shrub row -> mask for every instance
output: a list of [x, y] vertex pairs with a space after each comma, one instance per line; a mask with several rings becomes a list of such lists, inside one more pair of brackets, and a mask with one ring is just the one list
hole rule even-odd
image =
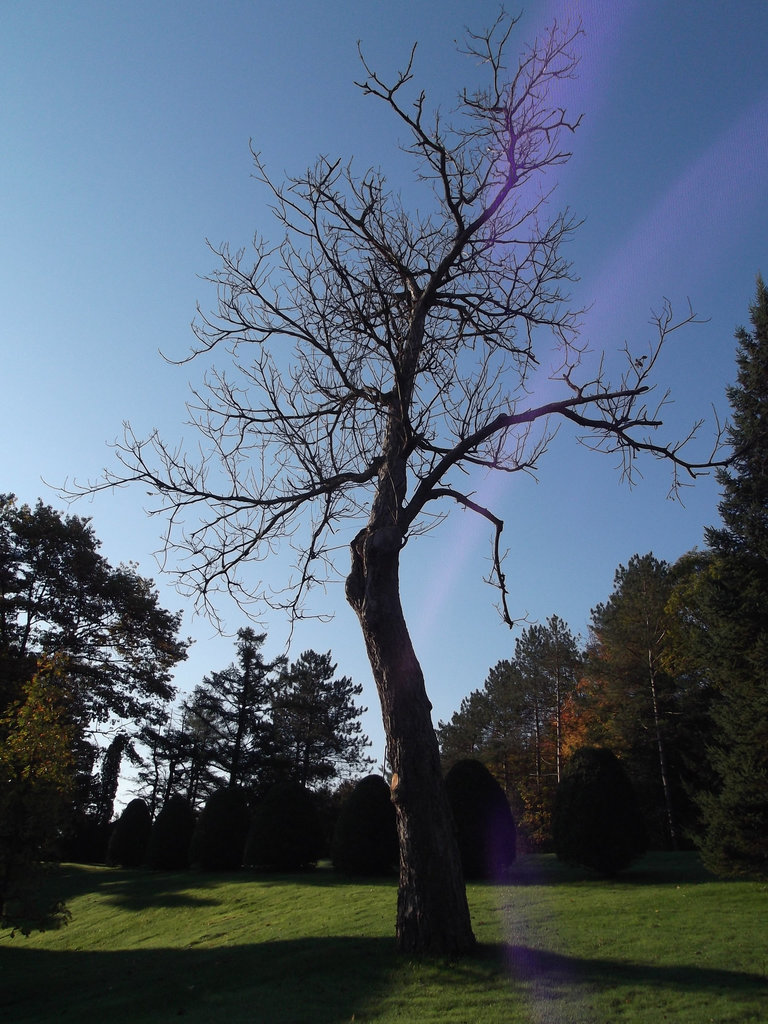
[[[153, 824], [146, 804], [141, 799], [130, 802], [113, 828], [108, 849], [108, 863], [129, 867], [143, 865], [168, 870], [191, 867], [204, 870], [234, 870], [243, 865], [267, 869], [296, 870], [316, 864], [326, 846], [316, 796], [294, 783], [278, 784], [252, 809], [245, 791], [230, 787], [213, 793], [196, 822], [189, 804], [178, 796], [170, 797]], [[607, 749], [586, 748], [575, 753], [557, 789], [553, 821], [555, 852], [560, 860], [592, 868], [607, 877], [623, 869], [645, 850], [645, 832], [632, 786], [619, 760]], [[446, 776], [446, 790], [453, 815], [465, 878], [503, 881], [516, 856], [516, 830], [512, 812], [502, 788], [484, 765], [474, 759], [456, 762]], [[394, 872], [399, 859], [396, 814], [387, 783], [379, 776], [369, 776], [355, 784], [340, 808], [331, 845], [333, 868], [348, 875], [379, 875]]]
[[107, 862], [113, 866], [134, 867], [145, 865], [155, 869], [176, 870], [191, 867], [202, 870], [233, 870], [245, 865], [277, 870], [294, 870], [315, 864], [323, 852], [324, 840], [320, 817], [312, 794], [295, 783], [283, 783], [274, 787], [257, 806], [251, 810], [247, 794], [238, 788], [223, 788], [211, 794], [196, 822], [190, 805], [178, 795], [170, 797], [153, 823], [147, 805], [140, 798], [130, 802], [114, 825], [107, 850]]

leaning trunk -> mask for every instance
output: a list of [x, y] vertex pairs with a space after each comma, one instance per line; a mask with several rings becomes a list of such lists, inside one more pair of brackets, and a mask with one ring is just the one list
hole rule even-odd
[[392, 799], [396, 809], [400, 851], [400, 871], [396, 933], [400, 950], [411, 953], [457, 954], [473, 949], [474, 942], [453, 821], [443, 781], [439, 753], [421, 668], [416, 658], [403, 615], [399, 593], [399, 535], [395, 529], [368, 529], [357, 536], [352, 546], [352, 570], [347, 581], [347, 599], [359, 617], [381, 703], [389, 763], [393, 771]]

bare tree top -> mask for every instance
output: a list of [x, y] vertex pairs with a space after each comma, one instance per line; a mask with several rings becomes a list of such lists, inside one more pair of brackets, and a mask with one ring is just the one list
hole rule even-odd
[[[141, 481], [168, 519], [165, 548], [178, 554], [180, 579], [208, 604], [217, 588], [227, 588], [240, 602], [259, 601], [301, 614], [307, 590], [338, 572], [335, 561], [344, 524], [390, 532], [396, 546], [441, 519], [446, 497], [485, 517], [493, 525], [493, 580], [501, 589], [503, 614], [509, 619], [500, 543], [503, 521], [475, 501], [467, 485], [475, 471], [533, 471], [562, 419], [575, 424], [586, 444], [621, 455], [624, 473], [631, 479], [635, 458], [644, 453], [665, 459], [673, 467], [673, 485], [710, 467], [714, 456], [689, 460], [686, 447], [699, 425], [680, 441], [657, 440], [666, 393], [652, 399], [659, 351], [673, 329], [696, 320], [692, 311], [677, 322], [667, 301], [655, 319], [657, 338], [644, 354], [627, 352], [626, 371], [617, 381], [583, 371], [579, 310], [569, 302], [573, 272], [563, 250], [577, 223], [571, 212], [552, 209], [553, 171], [569, 158], [569, 143], [581, 120], [552, 102], [559, 83], [575, 74], [580, 28], [555, 25], [525, 51], [514, 67], [506, 63], [516, 20], [501, 16], [488, 32], [467, 35], [464, 52], [485, 71], [485, 87], [460, 93], [456, 109], [444, 117], [415, 86], [417, 48], [390, 81], [371, 68], [362, 54], [361, 92], [383, 103], [400, 126], [424, 199], [412, 210], [379, 169], [359, 173], [340, 159], [322, 157], [302, 175], [276, 181], [255, 151], [256, 176], [269, 193], [278, 230], [274, 238], [257, 237], [248, 251], [218, 247], [217, 309], [198, 315], [194, 356], [226, 349], [230, 367], [210, 372], [188, 406], [202, 441], [193, 455], [164, 443], [156, 433], [142, 440], [128, 426], [116, 449], [119, 465], [90, 490]], [[295, 574], [277, 588], [247, 583], [241, 568], [270, 555], [285, 541], [295, 552]], [[541, 405], [530, 390], [544, 351], [548, 366], [554, 352], [561, 397]]]

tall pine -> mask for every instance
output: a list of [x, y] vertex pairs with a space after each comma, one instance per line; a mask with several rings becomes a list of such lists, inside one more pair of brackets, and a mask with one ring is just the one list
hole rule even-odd
[[733, 415], [728, 438], [734, 454], [728, 469], [718, 473], [723, 496], [718, 508], [723, 525], [706, 533], [713, 557], [707, 596], [712, 678], [719, 692], [712, 711], [715, 738], [710, 751], [716, 782], [714, 789], [701, 798], [704, 829], [701, 851], [706, 864], [718, 873], [768, 878], [768, 290], [759, 276], [755, 304], [750, 308], [752, 331], [742, 328], [737, 331], [737, 383], [726, 391]]

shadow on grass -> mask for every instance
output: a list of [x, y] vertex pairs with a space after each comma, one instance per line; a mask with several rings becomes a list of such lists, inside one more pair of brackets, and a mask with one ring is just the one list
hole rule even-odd
[[70, 951], [56, 952], [26, 949], [22, 944], [2, 950], [2, 999], [5, 1019], [17, 1022], [61, 1021], [157, 1022], [177, 1018], [193, 1021], [251, 1022], [337, 1024], [360, 1014], [384, 989], [395, 957], [393, 940], [339, 938], [302, 940], [191, 950], [160, 949], [107, 952]]
[[519, 858], [513, 865], [504, 883], [512, 886], [549, 885], [562, 885], [603, 882], [607, 884], [646, 885], [667, 885], [698, 884], [715, 880], [714, 876], [707, 872], [696, 853], [675, 853], [653, 852], [642, 858], [625, 870], [610, 878], [603, 878], [588, 868], [561, 863], [553, 854], [530, 854]]
[[482, 993], [485, 1006], [498, 1005], [501, 1020], [511, 1019], [503, 1011], [510, 996], [518, 1007], [551, 1000], [569, 1002], [591, 992], [626, 985], [653, 992], [661, 988], [720, 997], [759, 1000], [768, 994], [766, 978], [744, 972], [690, 967], [663, 967], [624, 963], [618, 960], [571, 957], [521, 946], [485, 945], [472, 957], [452, 963], [442, 960], [409, 961], [397, 955], [393, 940], [383, 938], [330, 937], [189, 949], [159, 949], [104, 952], [39, 950], [19, 944], [3, 949], [0, 970], [5, 1018], [21, 1024], [54, 1020], [146, 1024], [177, 1018], [196, 1023], [225, 1021], [229, 1024], [339, 1024], [385, 1014], [388, 1001], [407, 1010], [409, 997], [428, 983], [442, 1006], [460, 1009], [468, 994]]
[[51, 876], [48, 885], [67, 903], [75, 897], [97, 892], [123, 910], [141, 911], [153, 906], [172, 908], [215, 905], [221, 901], [215, 898], [208, 899], [200, 896], [197, 890], [213, 887], [220, 878], [193, 875], [189, 872], [167, 873], [65, 864]]
[[[298, 884], [322, 888], [335, 888], [349, 885], [394, 888], [398, 879], [390, 877], [351, 878], [337, 874], [327, 868], [288, 874], [256, 872], [244, 869], [230, 872], [209, 872], [191, 871], [165, 872], [146, 869], [124, 869], [68, 863], [50, 872], [47, 884], [53, 894], [67, 902], [75, 897], [90, 893], [98, 892], [122, 909], [140, 911], [155, 906], [172, 908], [216, 905], [222, 901], [213, 893], [220, 885], [256, 883], [262, 888]], [[200, 890], [212, 890], [210, 899], [200, 895]]]
[[[551, 990], [555, 994], [564, 994], [575, 986], [602, 989], [628, 985], [634, 988], [652, 990], [665, 989], [681, 992], [711, 993], [720, 995], [759, 996], [768, 997], [768, 977], [754, 973], [688, 965], [657, 965], [639, 964], [606, 958], [590, 958], [574, 957], [517, 945], [508, 945], [501, 948], [511, 977]], [[500, 947], [492, 946], [484, 948], [484, 955], [491, 959], [498, 958]]]

